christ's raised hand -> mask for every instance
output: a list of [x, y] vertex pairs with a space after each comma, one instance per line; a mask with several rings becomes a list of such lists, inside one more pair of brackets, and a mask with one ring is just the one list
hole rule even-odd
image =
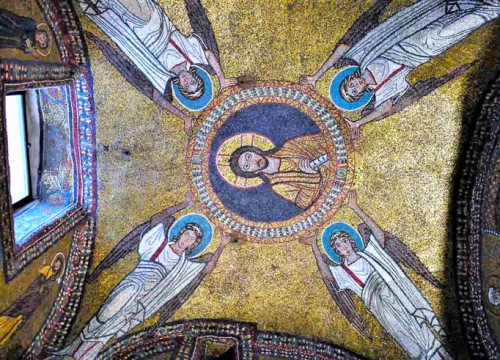
[[298, 162], [298, 165], [299, 169], [305, 173], [312, 174], [316, 174], [317, 172], [317, 171], [310, 167], [311, 160], [310, 159], [302, 158], [300, 158]]

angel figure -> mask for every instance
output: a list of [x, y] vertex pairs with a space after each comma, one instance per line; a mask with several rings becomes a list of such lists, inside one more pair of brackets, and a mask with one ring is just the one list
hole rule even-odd
[[398, 264], [402, 264], [414, 270], [435, 286], [440, 286], [437, 281], [411, 250], [393, 235], [384, 231], [359, 207], [355, 193], [351, 193], [348, 205], [364, 222], [358, 228], [363, 235], [363, 239], [356, 230], [344, 223], [336, 223], [328, 227], [322, 234], [322, 241], [326, 256], [321, 253], [315, 237], [302, 240], [302, 242], [311, 245], [323, 280], [342, 313], [357, 330], [364, 336], [371, 339], [357, 311], [352, 296], [357, 295], [364, 305], [382, 326], [405, 351], [411, 359], [453, 359], [443, 346], [443, 339], [446, 335], [435, 313], [428, 302]]
[[413, 87], [406, 81], [407, 77], [414, 69], [438, 56], [467, 37], [472, 33], [500, 15], [500, 0], [420, 0], [396, 13], [382, 23], [380, 19], [391, 0], [377, 0], [352, 26], [337, 44], [333, 52], [316, 73], [311, 76], [301, 76], [300, 84], [315, 86], [316, 82], [332, 67], [340, 68], [350, 64], [331, 81], [330, 96], [335, 105], [341, 109], [349, 111], [360, 109], [367, 105], [362, 114], [362, 118], [355, 122], [347, 119], [352, 129], [355, 139], [359, 134], [359, 127], [372, 121], [378, 121], [398, 112], [450, 80], [463, 73], [471, 64], [464, 65], [441, 77], [418, 82]]
[[175, 313], [190, 296], [206, 276], [212, 272], [224, 248], [231, 240], [230, 236], [221, 233], [220, 244], [214, 254], [199, 256], [209, 245], [213, 236], [212, 224], [203, 216], [198, 214], [188, 214], [174, 222], [172, 214], [188, 206], [191, 200], [189, 193], [186, 202], [167, 209], [152, 217], [150, 221], [136, 228], [118, 243], [91, 275], [91, 281], [103, 270], [108, 268], [134, 250], [138, 250], [139, 260], [137, 265], [112, 291], [94, 316], [71, 345], [56, 354], [62, 356], [70, 356], [78, 360], [94, 359], [107, 343], [113, 338], [121, 336], [159, 311], [160, 317], [156, 327], [161, 326]]
[[50, 265], [44, 264], [40, 267], [38, 276], [30, 285], [26, 292], [13, 302], [9, 308], [0, 313], [0, 347], [8, 342], [15, 332], [19, 330], [26, 322], [40, 305], [50, 292], [51, 289], [63, 274], [65, 263], [64, 255], [58, 252], [53, 259]]
[[86, 33], [103, 52], [105, 56], [132, 85], [163, 108], [184, 120], [185, 130], [190, 136], [193, 119], [172, 104], [173, 96], [188, 110], [199, 111], [209, 104], [213, 96], [213, 86], [209, 73], [218, 76], [221, 89], [237, 84], [236, 79], [226, 77], [220, 63], [218, 48], [213, 30], [200, 0], [185, 0], [185, 4], [194, 33], [189, 38], [180, 33], [160, 5], [154, 0], [78, 0], [85, 15], [97, 25], [118, 47], [122, 53], [114, 49], [110, 44], [91, 33]]

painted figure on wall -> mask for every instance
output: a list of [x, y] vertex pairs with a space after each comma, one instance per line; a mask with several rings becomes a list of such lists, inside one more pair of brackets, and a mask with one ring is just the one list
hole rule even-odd
[[217, 76], [222, 89], [236, 84], [236, 79], [226, 77], [220, 63], [217, 45], [210, 22], [199, 0], [186, 0], [186, 6], [194, 31], [192, 35], [187, 37], [180, 33], [160, 5], [153, 0], [100, 0], [96, 1], [80, 0], [80, 4], [84, 12], [102, 31], [107, 34], [127, 57], [129, 61], [104, 41], [93, 35], [89, 35], [102, 50], [104, 54], [125, 77], [133, 85], [163, 108], [184, 120], [186, 132], [190, 135], [193, 119], [172, 104], [173, 94], [180, 103], [189, 110], [196, 111], [203, 109], [211, 100], [213, 96], [212, 82], [207, 71]]
[[16, 300], [12, 304], [9, 308], [0, 313], [0, 346], [4, 345], [13, 336], [15, 332], [21, 328], [48, 295], [51, 288], [62, 275], [64, 271], [65, 262], [63, 253], [58, 253], [54, 258], [50, 265], [43, 265], [39, 270], [39, 275], [30, 285], [27, 291]]
[[43, 55], [50, 51], [50, 43], [51, 41], [48, 26], [43, 23], [38, 24], [31, 18], [18, 15], [5, 9], [0, 9], [0, 48], [8, 48], [19, 49], [26, 53], [31, 53], [35, 52]]
[[356, 294], [367, 308], [383, 327], [406, 352], [411, 359], [452, 359], [443, 346], [443, 339], [446, 335], [435, 313], [427, 301], [401, 268], [398, 263], [413, 269], [436, 287], [439, 283], [411, 251], [393, 235], [383, 231], [358, 205], [356, 193], [351, 193], [348, 205], [364, 222], [359, 228], [365, 236], [364, 240], [353, 228], [344, 223], [336, 223], [327, 228], [322, 235], [322, 243], [329, 260], [323, 256], [316, 241], [316, 237], [303, 240], [305, 244], [311, 244], [323, 280], [340, 309], [353, 326], [365, 336], [369, 337], [354, 304], [351, 294]]
[[229, 160], [231, 171], [236, 175], [242, 178], [252, 178], [259, 177], [271, 187], [273, 191], [285, 199], [304, 209], [310, 206], [320, 194], [325, 185], [331, 178], [333, 167], [328, 158], [328, 148], [323, 134], [313, 134], [300, 136], [289, 140], [280, 147], [264, 151], [254, 146], [242, 146], [234, 151]]
[[[137, 248], [139, 256], [139, 263], [113, 290], [95, 315], [87, 324], [73, 344], [61, 351], [58, 355], [69, 355], [77, 359], [94, 359], [110, 339], [123, 335], [136, 326], [160, 311], [159, 324], [162, 324], [176, 312], [194, 291], [206, 275], [212, 272], [224, 248], [231, 241], [231, 237], [222, 233], [219, 246], [213, 255], [209, 254], [199, 257], [200, 253], [206, 249], [213, 237], [212, 225], [204, 216], [196, 214], [188, 214], [175, 221], [171, 215], [191, 204], [189, 192], [186, 202], [168, 209], [152, 217], [149, 223], [141, 225], [119, 242], [98, 267], [100, 272]], [[140, 235], [136, 236], [141, 227]]]
[[500, 2], [496, 0], [463, 0], [457, 1], [435, 0], [421, 0], [401, 10], [382, 23], [378, 22], [385, 8], [391, 1], [379, 0], [360, 18], [340, 41], [331, 55], [314, 75], [300, 77], [301, 84], [315, 86], [316, 82], [333, 66], [340, 67], [347, 64], [355, 65], [342, 71], [333, 79], [330, 92], [333, 102], [342, 110], [356, 110], [370, 103], [371, 107], [357, 122], [349, 121], [355, 135], [359, 132], [359, 127], [369, 122], [383, 119], [393, 113], [402, 109], [447, 81], [463, 72], [468, 66], [462, 67], [440, 79], [431, 79], [425, 82], [420, 82], [413, 87], [407, 81], [407, 76], [417, 67], [440, 55], [453, 46], [487, 23], [497, 18], [500, 14]]

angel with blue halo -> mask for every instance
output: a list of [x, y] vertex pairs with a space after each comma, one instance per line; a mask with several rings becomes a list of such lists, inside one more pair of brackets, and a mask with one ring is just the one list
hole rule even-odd
[[174, 221], [173, 214], [189, 206], [193, 200], [189, 191], [185, 202], [167, 209], [153, 216], [151, 220], [137, 227], [121, 240], [89, 276], [88, 282], [95, 281], [101, 272], [110, 267], [133, 251], [137, 251], [139, 255], [139, 263], [112, 291], [94, 316], [72, 344], [55, 355], [68, 356], [78, 360], [93, 360], [110, 340], [123, 335], [158, 312], [160, 318], [153, 328], [161, 327], [187, 300], [207, 275], [213, 271], [223, 250], [231, 242], [231, 237], [221, 232], [220, 244], [213, 254], [200, 255], [211, 243], [213, 236], [213, 227], [205, 216], [198, 214], [188, 214]]
[[323, 247], [326, 255], [322, 254], [316, 240], [316, 236], [301, 240], [304, 244], [311, 245], [323, 280], [342, 313], [355, 328], [366, 338], [371, 338], [356, 308], [352, 296], [357, 295], [364, 305], [383, 327], [405, 351], [411, 359], [453, 359], [442, 344], [446, 335], [432, 307], [402, 269], [400, 265], [413, 269], [421, 276], [436, 287], [440, 287], [439, 283], [415, 254], [393, 235], [382, 230], [358, 205], [356, 194], [351, 192], [348, 205], [364, 222], [358, 226], [359, 232], [346, 223], [334, 223], [324, 230], [321, 237]]
[[386, 7], [394, 0], [376, 0], [371, 7], [360, 16], [346, 33], [338, 42], [331, 54], [315, 74], [300, 76], [300, 84], [315, 87], [317, 81], [332, 67], [343, 68], [330, 82], [330, 96], [333, 103], [342, 110], [349, 111], [363, 109], [362, 116], [358, 121], [347, 120], [351, 127], [354, 138], [359, 137], [359, 127], [373, 121], [379, 121], [403, 109], [467, 70], [473, 64], [465, 64], [442, 76], [419, 81], [413, 87], [407, 80], [408, 75], [420, 66], [439, 56], [469, 36], [478, 29], [500, 17], [500, 0], [419, 0], [395, 13], [382, 22]]
[[117, 50], [106, 41], [91, 33], [86, 33], [102, 51], [105, 56], [133, 86], [163, 108], [184, 120], [185, 131], [190, 135], [193, 119], [171, 103], [175, 97], [179, 104], [190, 111], [200, 111], [209, 104], [213, 97], [213, 85], [210, 75], [217, 75], [221, 89], [237, 84], [236, 79], [226, 77], [220, 62], [217, 42], [210, 22], [200, 0], [185, 0], [185, 5], [194, 33], [190, 36], [185, 36], [177, 29], [160, 5], [154, 0], [78, 0], [84, 14], [98, 26], [113, 42], [121, 51]]

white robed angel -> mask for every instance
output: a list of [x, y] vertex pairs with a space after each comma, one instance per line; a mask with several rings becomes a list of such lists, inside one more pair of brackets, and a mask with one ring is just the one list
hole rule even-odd
[[[348, 64], [358, 66], [359, 70], [352, 74], [346, 73], [332, 99], [340, 98], [339, 102], [358, 102], [367, 91], [375, 95], [371, 110], [365, 113], [357, 122], [349, 121], [356, 138], [360, 127], [368, 122], [380, 120], [408, 105], [462, 72], [466, 67], [457, 72], [441, 78], [419, 83], [419, 87], [412, 87], [407, 80], [407, 76], [417, 67], [442, 54], [480, 28], [500, 15], [500, 0], [420, 0], [390, 16], [387, 20], [380, 22], [385, 8], [392, 0], [377, 0], [372, 7], [361, 16], [338, 43], [333, 52], [316, 73], [310, 76], [302, 76], [300, 80], [301, 84], [315, 86], [316, 82], [333, 66], [338, 67]], [[396, 108], [397, 101], [403, 103]]]
[[[394, 236], [385, 232], [358, 206], [355, 194], [351, 194], [349, 205], [364, 222], [368, 242], [362, 250], [346, 231], [336, 231], [326, 240], [331, 250], [335, 252], [340, 264], [329, 261], [321, 252], [314, 236], [300, 241], [311, 245], [323, 280], [340, 309], [353, 326], [365, 336], [370, 337], [355, 307], [351, 294], [357, 295], [366, 307], [382, 326], [405, 351], [411, 359], [452, 359], [443, 346], [443, 340], [446, 335], [434, 311], [428, 302], [397, 263], [395, 258], [408, 257], [408, 250]], [[412, 264], [423, 277], [429, 277], [422, 268], [423, 264]], [[414, 263], [419, 261], [410, 260]]]
[[[160, 312], [159, 323], [163, 324], [187, 299], [202, 281], [204, 277], [213, 270], [224, 248], [232, 240], [229, 236], [222, 234], [219, 246], [214, 253], [193, 259], [190, 253], [201, 242], [207, 246], [212, 236], [211, 225], [203, 215], [191, 214], [184, 216], [172, 225], [173, 219], [170, 214], [186, 207], [191, 200], [189, 194], [186, 202], [168, 209], [152, 217], [150, 221], [136, 228], [123, 239], [102, 262], [91, 276], [91, 281], [104, 269], [110, 266], [124, 256], [138, 243], [139, 263], [113, 290], [95, 315], [90, 320], [78, 337], [69, 347], [59, 352], [58, 355], [67, 355], [79, 360], [93, 360], [110, 340], [125, 334], [134, 327], [142, 323], [156, 313]], [[168, 237], [165, 225], [175, 232]], [[136, 235], [140, 229], [143, 234]]]
[[160, 5], [154, 0], [78, 0], [85, 15], [97, 25], [119, 48], [129, 60], [125, 58], [105, 41], [90, 33], [86, 33], [103, 52], [106, 57], [122, 74], [129, 81], [140, 91], [162, 107], [185, 121], [186, 131], [190, 133], [193, 119], [172, 104], [172, 82], [178, 84], [180, 103], [184, 97], [188, 103], [203, 98], [205, 103], [211, 100], [211, 97], [203, 97], [207, 86], [206, 81], [212, 81], [202, 76], [201, 69], [205, 69], [218, 77], [221, 88], [236, 85], [236, 79], [225, 77], [219, 58], [217, 43], [209, 20], [199, 0], [185, 0], [186, 8], [195, 32], [190, 36], [184, 36], [175, 26]]

